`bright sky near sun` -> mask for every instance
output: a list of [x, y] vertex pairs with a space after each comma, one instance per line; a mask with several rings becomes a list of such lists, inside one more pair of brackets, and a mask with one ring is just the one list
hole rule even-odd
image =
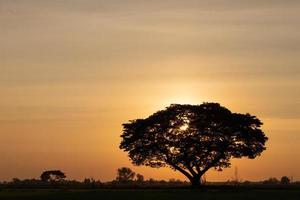
[[44, 169], [62, 169], [70, 179], [82, 179], [90, 176], [104, 181], [114, 179], [117, 167], [128, 166], [147, 177], [158, 179], [183, 178], [179, 173], [166, 169], [153, 169], [145, 167], [135, 167], [131, 165], [126, 154], [118, 148], [122, 128], [121, 124], [131, 119], [143, 118], [172, 103], [182, 103], [199, 104], [205, 101], [219, 102], [234, 112], [249, 113], [258, 117], [264, 122], [263, 130], [269, 138], [266, 151], [258, 158], [254, 160], [241, 159], [232, 161], [232, 168], [221, 172], [209, 171], [206, 179], [214, 181], [231, 179], [234, 175], [234, 166], [238, 167], [239, 177], [244, 180], [258, 180], [286, 175], [300, 180], [300, 36], [300, 1], [292, 0], [150, 0], [0, 0], [0, 165], [0, 180], [9, 180], [14, 177], [25, 178], [37, 178]]

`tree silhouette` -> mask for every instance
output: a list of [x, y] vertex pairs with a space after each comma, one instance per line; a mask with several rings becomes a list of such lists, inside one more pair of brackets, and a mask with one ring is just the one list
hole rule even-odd
[[286, 185], [286, 184], [290, 184], [290, 180], [287, 176], [283, 176], [280, 181], [280, 183]]
[[144, 176], [140, 174], [137, 174], [136, 177], [136, 181], [140, 183], [144, 181]]
[[60, 181], [64, 179], [65, 177], [66, 179], [66, 177], [65, 173], [64, 173], [59, 170], [52, 170], [50, 171], [46, 171], [42, 173], [40, 177], [42, 181], [48, 182], [49, 181]]
[[117, 172], [117, 175], [116, 180], [119, 182], [128, 182], [133, 181], [133, 180], [135, 176], [135, 172], [133, 172], [130, 168], [124, 167], [120, 168], [119, 168]]
[[247, 114], [232, 113], [231, 111], [217, 103], [204, 103], [200, 105], [187, 105], [173, 104], [165, 109], [157, 112], [145, 119], [140, 119], [132, 120], [128, 123], [123, 124], [123, 133], [120, 148], [127, 152], [131, 160], [134, 165], [144, 165], [157, 168], [167, 166], [184, 174], [190, 181], [193, 186], [199, 186], [201, 177], [212, 167], [220, 171], [230, 166], [230, 158], [236, 158], [247, 157], [252, 159], [259, 155], [266, 149], [265, 144], [267, 138], [261, 129], [262, 122], [254, 116]]
[[272, 185], [279, 184], [279, 180], [278, 179], [274, 177], [270, 177], [269, 179], [263, 181], [263, 184], [267, 184]]

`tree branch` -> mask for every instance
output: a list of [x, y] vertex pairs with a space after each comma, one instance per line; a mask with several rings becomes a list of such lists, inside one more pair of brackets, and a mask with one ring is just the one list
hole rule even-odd
[[198, 175], [197, 172], [195, 172], [193, 168], [190, 166], [186, 166], [189, 171], [193, 176], [197, 176]]
[[222, 158], [223, 154], [221, 154], [215, 158], [210, 165], [206, 166], [199, 174], [201, 176], [207, 172], [212, 166], [213, 168], [214, 163], [215, 164]]
[[194, 166], [196, 167], [196, 170], [199, 175], [201, 173], [201, 169], [200, 169], [199, 165]]
[[167, 155], [166, 163], [170, 165], [176, 170], [177, 170], [183, 174], [191, 181], [193, 178], [193, 176], [186, 171], [175, 164], [173, 164], [168, 156]]
[[176, 165], [172, 164], [170, 164], [170, 165], [183, 174], [190, 180], [194, 179], [193, 178], [193, 176], [183, 169]]

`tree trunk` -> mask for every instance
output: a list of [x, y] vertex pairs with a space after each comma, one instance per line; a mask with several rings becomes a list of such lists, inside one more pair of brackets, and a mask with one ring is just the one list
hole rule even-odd
[[191, 186], [194, 188], [199, 188], [201, 185], [201, 176], [195, 176], [189, 181], [191, 182]]

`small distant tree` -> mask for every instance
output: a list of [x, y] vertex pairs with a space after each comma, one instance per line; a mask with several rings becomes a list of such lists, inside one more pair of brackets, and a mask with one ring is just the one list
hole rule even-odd
[[290, 184], [290, 180], [287, 176], [283, 176], [280, 181], [281, 184], [286, 184], [284, 185], [289, 184]]
[[119, 182], [128, 182], [133, 181], [135, 176], [135, 172], [133, 172], [130, 168], [124, 167], [120, 168], [117, 171], [117, 175], [116, 180]]
[[180, 184], [183, 182], [181, 180], [172, 178], [171, 179], [170, 178], [168, 182], [170, 183], [168, 184]]
[[53, 181], [55, 182], [64, 180], [66, 177], [65, 173], [61, 172], [63, 171], [57, 170], [53, 170], [49, 171], [44, 171], [41, 175], [40, 177], [42, 181], [46, 182]]
[[174, 104], [163, 110], [157, 112], [145, 119], [140, 119], [132, 120], [127, 123], [123, 124], [123, 132], [121, 136], [122, 140], [120, 146], [129, 156], [134, 165], [143, 165], [158, 168], [167, 166], [174, 170], [179, 171], [188, 178], [193, 186], [199, 186], [201, 183], [201, 177], [211, 168], [220, 171], [225, 168], [230, 167], [230, 159], [246, 157], [252, 159], [256, 158], [266, 149], [265, 144], [267, 138], [261, 128], [262, 123], [257, 117], [247, 114], [234, 113], [217, 103], [204, 103], [200, 105], [186, 105]]
[[158, 182], [153, 178], [149, 178], [148, 183], [153, 184], [156, 182]]
[[83, 183], [88, 185], [91, 184], [95, 183], [96, 181], [92, 178], [85, 178], [83, 182]]
[[18, 178], [13, 178], [12, 181], [14, 184], [17, 183], [21, 182], [22, 181]]
[[272, 177], [268, 179], [264, 181], [263, 180], [263, 184], [271, 184], [269, 185], [279, 184], [279, 180], [277, 178], [273, 177]]
[[142, 182], [144, 181], [144, 176], [140, 174], [137, 174], [136, 177], [136, 181], [141, 183]]
[[88, 185], [92, 183], [92, 180], [89, 178], [85, 178], [83, 182], [83, 184], [84, 184]]

